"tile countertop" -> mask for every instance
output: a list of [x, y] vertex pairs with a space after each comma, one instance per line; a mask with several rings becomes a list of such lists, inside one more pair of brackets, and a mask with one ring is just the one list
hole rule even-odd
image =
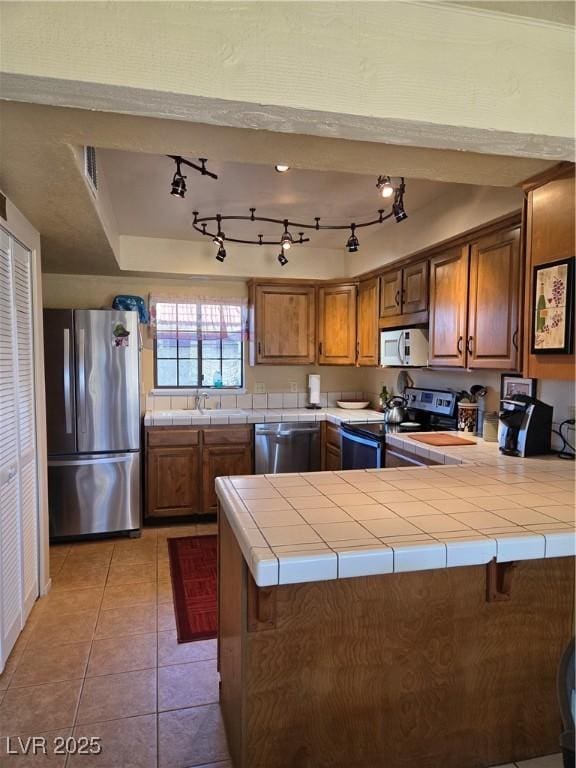
[[235, 414], [223, 415], [216, 409], [203, 412], [202, 416], [192, 415], [188, 410], [154, 411], [147, 411], [144, 420], [144, 426], [189, 425], [202, 425], [251, 424], [269, 422], [312, 422], [328, 420], [334, 423], [357, 421], [361, 422], [370, 421], [381, 421], [383, 417], [381, 412], [368, 409], [344, 409], [336, 408], [306, 409], [235, 409]]
[[483, 564], [495, 557], [499, 562], [575, 555], [574, 464], [551, 456], [521, 459], [499, 455], [497, 445], [475, 437], [476, 446], [430, 448], [403, 435], [387, 437], [388, 442], [417, 454], [428, 456], [444, 463], [424, 468], [408, 468], [216, 478], [216, 492], [256, 583], [265, 586], [450, 567]]

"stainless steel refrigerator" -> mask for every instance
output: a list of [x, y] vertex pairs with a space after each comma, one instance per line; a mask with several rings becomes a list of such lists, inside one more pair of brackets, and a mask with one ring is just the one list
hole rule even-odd
[[44, 322], [50, 535], [51, 539], [125, 531], [137, 536], [141, 525], [139, 347], [138, 312], [105, 310], [49, 310], [44, 310]]

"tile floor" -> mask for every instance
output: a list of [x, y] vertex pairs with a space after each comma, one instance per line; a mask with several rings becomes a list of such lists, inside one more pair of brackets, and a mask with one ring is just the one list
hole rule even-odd
[[[166, 539], [171, 536], [215, 533], [214, 524], [145, 530], [141, 539], [118, 539], [51, 547], [52, 592], [37, 603], [0, 679], [0, 767], [10, 768], [231, 768], [219, 707], [215, 640], [179, 645], [176, 638]], [[42, 756], [7, 755], [6, 738], [9, 734], [12, 749], [18, 746], [17, 737], [44, 736], [50, 747], [56, 737], [101, 737], [102, 753], [98, 755]], [[497, 768], [563, 768], [560, 755], [553, 755]]]
[[[168, 536], [216, 533], [213, 523], [175, 528], [146, 529], [141, 539], [116, 539], [51, 547], [52, 592], [37, 603], [0, 679], [0, 766], [23, 768], [43, 766], [54, 768], [231, 768], [218, 702], [218, 677], [216, 667], [216, 641], [177, 644], [166, 540]], [[7, 754], [7, 735], [14, 750], [18, 737], [45, 736], [50, 745], [56, 736], [100, 736], [103, 753], [93, 756], [14, 756]]]

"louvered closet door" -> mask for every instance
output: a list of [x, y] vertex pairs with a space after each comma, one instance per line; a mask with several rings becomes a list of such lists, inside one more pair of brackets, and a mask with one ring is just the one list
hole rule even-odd
[[11, 239], [0, 228], [0, 670], [3, 666], [22, 626], [22, 575], [18, 451], [18, 408], [15, 334], [16, 330], [13, 296], [13, 269], [11, 253]]
[[37, 485], [35, 423], [33, 326], [32, 319], [31, 254], [19, 242], [13, 242], [13, 295], [16, 325], [16, 337], [19, 461], [22, 575], [23, 618], [26, 619], [38, 595]]

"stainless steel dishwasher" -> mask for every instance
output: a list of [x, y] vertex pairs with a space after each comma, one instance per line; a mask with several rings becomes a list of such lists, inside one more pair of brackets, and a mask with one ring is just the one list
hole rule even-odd
[[319, 471], [321, 467], [320, 423], [296, 423], [268, 423], [255, 425], [255, 474], [263, 474]]

